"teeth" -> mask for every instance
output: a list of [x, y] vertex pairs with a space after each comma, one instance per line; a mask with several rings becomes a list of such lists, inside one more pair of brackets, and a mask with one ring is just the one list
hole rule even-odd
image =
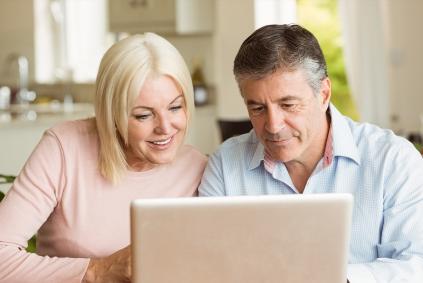
[[154, 141], [151, 143], [158, 145], [164, 145], [170, 142], [171, 138], [166, 139], [168, 140], [158, 141]]

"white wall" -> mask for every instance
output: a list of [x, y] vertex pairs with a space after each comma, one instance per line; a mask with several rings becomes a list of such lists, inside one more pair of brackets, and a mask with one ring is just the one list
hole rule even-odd
[[33, 1], [23, 0], [2, 0], [0, 4], [0, 85], [5, 84], [16, 86], [17, 82], [17, 61], [13, 62], [11, 66], [6, 58], [12, 53], [26, 56], [29, 60], [30, 76], [32, 77], [34, 73], [34, 41], [33, 24], [34, 20], [33, 9]]
[[190, 67], [192, 67], [193, 61], [200, 59], [204, 64], [204, 73], [206, 82], [214, 87], [216, 98], [216, 114], [218, 118], [233, 119], [242, 119], [248, 117], [244, 103], [241, 97], [232, 72], [234, 58], [241, 44], [247, 36], [251, 34], [255, 28], [254, 11], [254, 0], [215, 0], [215, 12], [214, 29], [212, 35], [180, 37], [170, 36], [167, 37], [181, 52]]
[[419, 131], [420, 127], [419, 120], [419, 114], [423, 114], [423, 90], [422, 86], [423, 70], [423, 38], [421, 28], [423, 25], [423, 1], [419, 0], [385, 0], [387, 16], [387, 26], [390, 63], [389, 72], [389, 80], [391, 92], [391, 125], [394, 130], [405, 134], [411, 131]]
[[177, 36], [165, 36], [179, 51], [184, 58], [192, 73], [193, 66], [197, 62], [202, 64], [204, 76], [207, 84], [210, 85], [215, 85], [214, 68], [214, 61], [213, 38], [211, 34], [205, 34], [201, 35]]
[[217, 114], [219, 118], [234, 119], [238, 119], [248, 117], [244, 103], [241, 97], [232, 72], [234, 58], [241, 44], [254, 30], [254, 0], [216, 0], [216, 21], [214, 35], [215, 69], [214, 70], [216, 81], [217, 105]]

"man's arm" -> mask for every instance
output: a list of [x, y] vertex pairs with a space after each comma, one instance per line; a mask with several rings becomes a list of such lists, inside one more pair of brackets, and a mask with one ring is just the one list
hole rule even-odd
[[423, 261], [422, 257], [416, 256], [412, 256], [407, 260], [399, 260], [388, 258], [380, 258], [373, 262], [369, 263], [357, 264], [349, 265], [348, 270], [348, 278], [350, 283], [368, 283], [391, 282], [396, 283], [405, 282], [416, 283], [423, 282]]
[[380, 242], [377, 246], [377, 259], [373, 262], [358, 264], [352, 264], [348, 266], [348, 278], [351, 283], [382, 282], [409, 282], [413, 283], [423, 282], [423, 160], [420, 154], [408, 143], [402, 145], [400, 150], [387, 159], [384, 182], [383, 207], [384, 207], [382, 229], [380, 237]]

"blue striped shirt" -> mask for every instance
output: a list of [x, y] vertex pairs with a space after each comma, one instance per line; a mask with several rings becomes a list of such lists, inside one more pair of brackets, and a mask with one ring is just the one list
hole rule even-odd
[[[423, 282], [423, 159], [413, 145], [405, 139], [397, 136], [392, 132], [367, 123], [358, 123], [340, 114], [334, 106], [330, 104], [333, 159], [328, 166], [324, 166], [323, 158], [318, 164], [306, 183], [303, 194], [320, 193], [351, 193], [354, 197], [354, 203], [351, 233], [348, 276], [351, 283], [378, 282]], [[265, 157], [264, 148], [252, 130], [250, 133], [229, 139], [210, 157], [199, 190], [200, 196], [279, 194], [293, 194], [298, 193], [283, 162], [277, 162], [270, 173], [264, 166]]]

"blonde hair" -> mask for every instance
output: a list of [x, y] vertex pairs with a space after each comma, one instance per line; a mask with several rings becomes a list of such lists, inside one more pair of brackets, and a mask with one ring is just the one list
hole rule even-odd
[[162, 37], [152, 33], [146, 33], [141, 35], [134, 35], [126, 38], [116, 43], [106, 52], [101, 61], [96, 81], [95, 105], [96, 123], [99, 136], [99, 169], [102, 175], [111, 182], [116, 183], [121, 179], [128, 166], [125, 155], [125, 148], [128, 143], [128, 120], [132, 106], [142, 87], [147, 76], [152, 75], [166, 75], [172, 78], [181, 88], [185, 98], [188, 120], [194, 109], [193, 94], [193, 88], [190, 73], [183, 58], [174, 46]]

